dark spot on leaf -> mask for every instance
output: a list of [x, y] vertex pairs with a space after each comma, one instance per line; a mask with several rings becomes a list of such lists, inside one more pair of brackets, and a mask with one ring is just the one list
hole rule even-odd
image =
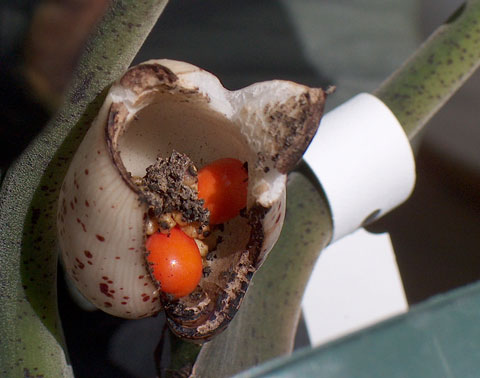
[[91, 83], [94, 76], [94, 72], [88, 72], [83, 78], [82, 82], [77, 86], [72, 95], [71, 99], [71, 103], [73, 104], [77, 104], [80, 102], [85, 98], [85, 94], [88, 89], [89, 88]]
[[31, 221], [33, 225], [35, 225], [40, 217], [41, 213], [40, 209], [36, 208], [32, 209], [32, 221]]

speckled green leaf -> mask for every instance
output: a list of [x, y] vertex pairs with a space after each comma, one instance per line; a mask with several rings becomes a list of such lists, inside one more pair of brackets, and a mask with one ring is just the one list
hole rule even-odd
[[434, 32], [430, 37], [404, 65], [386, 81], [381, 86], [376, 92], [377, 96], [384, 101], [397, 117], [407, 133], [411, 138], [417, 134], [428, 121], [469, 77], [480, 66], [480, 0], [471, 0], [462, 5], [448, 21]]
[[5, 174], [0, 194], [0, 375], [9, 377], [30, 376], [60, 377], [73, 375], [64, 354], [61, 328], [57, 314], [56, 295], [56, 280], [57, 258], [54, 221], [59, 187], [71, 157], [104, 97], [102, 93], [128, 66], [166, 5], [166, 0], [119, 0], [114, 2], [87, 45], [85, 52], [74, 75], [74, 79], [63, 105], [55, 117]]

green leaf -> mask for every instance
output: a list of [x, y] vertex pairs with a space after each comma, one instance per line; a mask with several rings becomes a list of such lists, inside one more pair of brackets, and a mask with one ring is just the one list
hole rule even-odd
[[446, 23], [435, 31], [429, 38], [405, 64], [387, 80], [380, 87], [375, 93], [394, 113], [411, 139], [418, 134], [428, 121], [463, 84], [480, 65], [480, 0], [466, 1]]
[[332, 227], [329, 209], [318, 183], [306, 164], [302, 163], [297, 171], [290, 174], [287, 189], [287, 212], [282, 233], [277, 243], [264, 264], [256, 273], [239, 312], [226, 330], [202, 348], [193, 369], [194, 376], [204, 377], [226, 377], [280, 355], [291, 353], [300, 313], [300, 307], [305, 287], [320, 251], [331, 239]]
[[170, 329], [166, 328], [166, 332], [162, 336], [161, 345], [162, 345], [159, 364], [156, 369], [159, 370], [159, 376], [167, 378], [171, 377], [188, 376], [192, 369], [194, 363], [202, 346], [194, 343], [185, 341], [179, 338], [170, 331]]
[[480, 284], [476, 283], [465, 288], [458, 289], [447, 294], [437, 296], [411, 309], [409, 313], [394, 318], [342, 339], [314, 349], [306, 349], [298, 352], [288, 358], [277, 359], [239, 375], [236, 377], [306, 377], [313, 376], [327, 378], [355, 377], [360, 378], [389, 377], [429, 378], [446, 377], [477, 377], [479, 372], [480, 350], [480, 329], [478, 325], [480, 318]]
[[58, 192], [69, 162], [90, 122], [96, 114], [103, 99], [105, 90], [121, 73], [125, 71], [166, 5], [167, 0], [119, 0], [113, 2], [108, 12], [88, 42], [63, 105], [55, 117], [5, 174], [0, 193], [0, 308], [0, 375], [11, 376], [41, 375], [51, 377], [71, 376], [72, 372], [66, 361], [62, 333], [57, 312], [56, 295], [56, 277], [57, 261], [55, 220]]

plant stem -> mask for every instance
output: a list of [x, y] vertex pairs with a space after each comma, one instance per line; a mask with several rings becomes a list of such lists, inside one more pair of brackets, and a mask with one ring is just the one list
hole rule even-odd
[[[287, 202], [287, 212], [282, 232], [277, 243], [262, 267], [256, 272], [239, 312], [226, 330], [204, 346], [201, 350], [193, 371], [194, 376], [227, 377], [274, 357], [291, 353], [300, 313], [303, 293], [318, 255], [332, 237], [332, 225], [328, 205], [316, 178], [306, 164], [302, 163], [297, 170], [289, 175]], [[229, 361], [213, 369], [217, 361]]]
[[418, 134], [428, 121], [461, 86], [470, 76], [480, 64], [480, 0], [471, 0], [462, 5], [447, 21], [430, 36], [418, 50], [405, 64], [380, 86], [376, 94], [394, 113], [411, 140]]
[[12, 165], [5, 175], [0, 192], [0, 284], [2, 291], [0, 298], [0, 376], [69, 376], [73, 373], [66, 362], [56, 300], [56, 277], [57, 261], [55, 224], [58, 193], [69, 162], [85, 131], [102, 101], [104, 91], [129, 65], [166, 5], [167, 0], [116, 0], [112, 5], [87, 44], [62, 107], [54, 118], [36, 139]]

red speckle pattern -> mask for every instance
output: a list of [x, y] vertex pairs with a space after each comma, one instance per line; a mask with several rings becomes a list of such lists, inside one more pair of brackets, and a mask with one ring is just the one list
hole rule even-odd
[[[84, 163], [82, 167], [77, 165], [77, 173], [70, 172], [62, 186], [62, 192], [57, 215], [58, 227], [58, 234], [62, 237], [61, 242], [67, 269], [78, 288], [92, 301], [101, 308], [110, 313], [140, 317], [149, 316], [158, 311], [160, 299], [156, 302], [157, 306], [151, 305], [155, 288], [151, 288], [152, 284], [144, 270], [143, 248], [136, 247], [136, 240], [143, 240], [141, 235], [136, 237], [137, 228], [132, 223], [124, 225], [128, 230], [124, 236], [123, 252], [128, 256], [128, 260], [134, 259], [133, 270], [137, 272], [132, 278], [136, 276], [141, 281], [135, 281], [136, 292], [127, 287], [119, 287], [126, 284], [117, 278], [117, 267], [127, 256], [123, 257], [114, 253], [122, 253], [120, 248], [107, 255], [105, 250], [109, 251], [111, 236], [102, 223], [95, 219], [114, 212], [121, 207], [113, 198], [106, 196], [108, 188], [103, 185], [109, 185], [94, 172], [90, 175], [89, 169], [94, 164]], [[100, 204], [100, 200], [83, 192], [84, 188], [103, 191], [97, 196], [102, 199], [101, 210], [96, 201]], [[67, 223], [71, 228], [78, 235], [74, 237], [69, 235], [65, 230]], [[83, 246], [74, 243], [77, 237], [87, 241]], [[139, 298], [139, 294], [143, 285], [146, 294]], [[130, 298], [139, 306], [133, 310], [129, 307], [134, 305]], [[91, 274], [96, 275], [97, 279], [93, 280]], [[100, 149], [97, 154], [105, 155]], [[94, 231], [94, 225], [100, 226]], [[137, 254], [142, 260], [136, 260]], [[109, 268], [115, 268], [113, 274]], [[96, 240], [101, 244], [96, 244]]]
[[85, 224], [78, 218], [77, 219], [77, 224], [78, 222], [81, 226], [84, 232], [87, 232]]
[[100, 283], [99, 286], [100, 292], [101, 292], [108, 297], [114, 298], [111, 292], [109, 291], [109, 287], [108, 285], [104, 283]]
[[85, 266], [83, 262], [82, 262], [77, 258], [75, 259], [78, 264], [78, 268], [83, 269], [84, 269]]

